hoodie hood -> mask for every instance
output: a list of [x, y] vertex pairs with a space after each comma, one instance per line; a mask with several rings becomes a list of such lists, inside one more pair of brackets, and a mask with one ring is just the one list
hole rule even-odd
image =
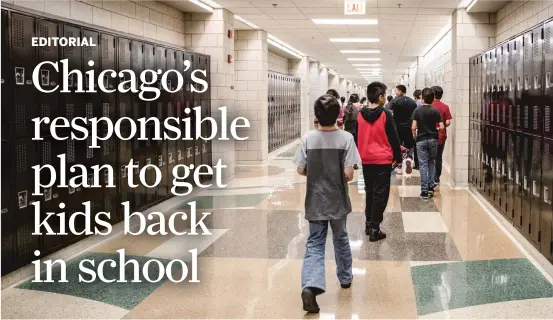
[[380, 116], [384, 110], [383, 106], [379, 106], [375, 108], [370, 108], [366, 107], [361, 109], [360, 111], [362, 116], [366, 121], [370, 123], [374, 123]]

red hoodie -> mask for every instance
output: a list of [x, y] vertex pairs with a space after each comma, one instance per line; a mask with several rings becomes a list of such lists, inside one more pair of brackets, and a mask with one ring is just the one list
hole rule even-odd
[[374, 108], [362, 108], [357, 116], [358, 128], [358, 150], [363, 164], [392, 164], [393, 160], [400, 162], [402, 158], [400, 144], [393, 118], [390, 111], [386, 110], [381, 106]]

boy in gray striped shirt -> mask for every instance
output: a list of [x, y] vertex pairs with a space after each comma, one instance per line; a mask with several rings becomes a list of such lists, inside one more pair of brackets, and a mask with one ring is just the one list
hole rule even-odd
[[307, 240], [305, 256], [302, 269], [302, 292], [303, 310], [312, 313], [319, 313], [319, 307], [316, 301], [316, 296], [324, 292], [326, 288], [325, 279], [325, 244], [329, 224], [332, 229], [337, 275], [342, 288], [350, 288], [352, 280], [352, 257], [346, 225], [347, 216], [352, 210], [348, 192], [348, 181], [353, 180], [354, 165], [360, 165], [361, 161], [352, 134], [337, 128], [336, 123], [340, 110], [340, 105], [337, 99], [330, 95], [322, 95], [315, 103], [315, 116], [319, 121], [318, 129], [310, 131], [303, 137], [295, 158], [298, 174], [307, 176], [307, 183], [305, 205], [305, 217], [309, 222], [310, 233]]

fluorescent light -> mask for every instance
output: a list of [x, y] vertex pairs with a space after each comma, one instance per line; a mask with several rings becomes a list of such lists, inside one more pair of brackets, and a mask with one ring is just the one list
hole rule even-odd
[[329, 39], [331, 42], [350, 43], [360, 43], [365, 42], [363, 43], [379, 42], [379, 39], [377, 38], [331, 38]]
[[316, 24], [347, 25], [374, 25], [378, 24], [378, 20], [374, 19], [312, 19], [312, 21]]
[[213, 7], [210, 6], [206, 4], [205, 3], [198, 0], [187, 0], [190, 2], [210, 12], [213, 12]]
[[247, 20], [240, 16], [236, 15], [234, 15], [234, 17], [235, 19], [240, 21], [245, 24], [254, 29], [259, 29], [259, 27], [251, 22]]
[[421, 55], [422, 56], [424, 57], [443, 37], [451, 30], [451, 17], [448, 22], [446, 24], [440, 31], [433, 40], [425, 49]]
[[328, 69], [328, 73], [332, 74], [332, 75], [336, 76], [339, 74], [334, 71], [335, 70]]
[[348, 58], [348, 60], [353, 61], [379, 61], [382, 59], [378, 58]]
[[343, 53], [350, 54], [348, 53], [355, 54], [365, 54], [380, 53], [380, 50], [340, 50], [341, 53]]
[[363, 67], [372, 66], [380, 66], [380, 64], [352, 64], [352, 66], [359, 66]]
[[269, 39], [267, 40], [269, 44], [274, 46], [300, 59], [304, 58], [303, 57], [303, 54], [292, 47], [281, 41], [271, 35], [268, 36]]
[[458, 6], [458, 8], [465, 8], [469, 5], [472, 0], [461, 0]]
[[357, 68], [356, 70], [363, 72], [364, 71], [379, 71], [382, 69], [380, 68]]
[[214, 1], [210, 0], [199, 0], [202, 2], [212, 7], [213, 8], [222, 8], [221, 6]]

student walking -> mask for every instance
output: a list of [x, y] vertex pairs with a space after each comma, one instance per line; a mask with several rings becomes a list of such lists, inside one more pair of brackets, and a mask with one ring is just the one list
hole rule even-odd
[[352, 280], [352, 256], [346, 224], [347, 216], [352, 210], [348, 192], [348, 181], [352, 180], [354, 172], [353, 167], [361, 162], [353, 137], [350, 133], [336, 128], [336, 121], [338, 117], [340, 105], [338, 100], [330, 95], [324, 95], [316, 100], [314, 107], [315, 115], [319, 121], [319, 129], [309, 131], [302, 139], [300, 147], [295, 155], [295, 162], [298, 174], [307, 176], [307, 183], [305, 203], [305, 217], [309, 222], [309, 228], [310, 232], [307, 240], [305, 257], [302, 268], [302, 291], [301, 296], [304, 310], [310, 313], [318, 313], [320, 309], [316, 300], [316, 296], [325, 292], [326, 288], [325, 277], [325, 244], [329, 225], [332, 230], [335, 259], [337, 267], [337, 276], [342, 288], [350, 288]]
[[420, 89], [416, 89], [413, 93], [413, 97], [417, 105], [417, 107], [421, 107], [423, 105], [422, 98], [422, 91]]
[[416, 109], [412, 116], [412, 130], [413, 136], [416, 136], [416, 143], [421, 179], [421, 198], [427, 199], [434, 194], [434, 185], [436, 162], [438, 139], [438, 130], [444, 130], [444, 125], [439, 111], [431, 105], [434, 99], [434, 92], [429, 88], [422, 89], [423, 106]]
[[386, 238], [386, 234], [379, 227], [383, 220], [383, 214], [387, 205], [390, 191], [391, 175], [394, 165], [402, 161], [401, 148], [392, 115], [389, 110], [384, 109], [385, 97], [387, 87], [382, 82], [373, 82], [367, 86], [368, 107], [362, 108], [358, 117], [358, 147], [362, 162], [366, 197], [365, 215], [366, 217], [365, 232], [369, 237], [369, 241], [374, 242]]
[[355, 94], [351, 94], [348, 103], [344, 109], [343, 120], [344, 126], [344, 130], [351, 133], [353, 135], [356, 146], [357, 144], [358, 135], [357, 128], [357, 123], [358, 113], [361, 107], [359, 100], [359, 95]]
[[[408, 157], [412, 159], [412, 155], [415, 144], [415, 142], [411, 132], [411, 118], [415, 109], [418, 107], [415, 101], [406, 95], [406, 87], [403, 85], [397, 85], [395, 89], [396, 97], [390, 102], [389, 106], [393, 113], [393, 116], [399, 137], [402, 146], [408, 149], [407, 153]], [[398, 166], [397, 174], [402, 174], [401, 163]], [[406, 168], [406, 172], [410, 175], [412, 167]]]
[[443, 160], [443, 154], [447, 137], [447, 128], [452, 124], [452, 118], [449, 106], [441, 101], [443, 94], [443, 89], [439, 86], [434, 86], [430, 88], [434, 93], [435, 98], [432, 104], [440, 113], [445, 126], [444, 130], [439, 131], [438, 138], [438, 142], [436, 162], [436, 168], [435, 183], [437, 186], [440, 182], [440, 178], [442, 170]]

